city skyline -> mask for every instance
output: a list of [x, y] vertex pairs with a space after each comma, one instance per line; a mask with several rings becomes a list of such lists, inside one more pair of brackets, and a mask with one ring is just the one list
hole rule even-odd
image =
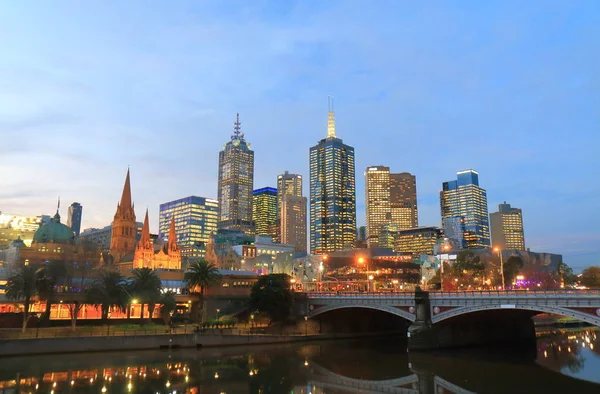
[[[216, 199], [217, 153], [231, 133], [231, 117], [239, 110], [256, 151], [255, 185], [271, 185], [284, 170], [303, 175], [305, 191], [308, 184], [307, 149], [323, 137], [325, 96], [335, 95], [340, 133], [356, 150], [356, 169], [381, 164], [416, 175], [420, 224], [440, 226], [438, 193], [440, 183], [464, 168], [475, 168], [485, 180], [489, 210], [506, 199], [522, 209], [529, 248], [565, 254], [565, 262], [575, 267], [598, 263], [600, 234], [597, 229], [600, 187], [590, 171], [598, 162], [593, 147], [600, 143], [596, 131], [598, 94], [591, 83], [598, 78], [597, 44], [589, 39], [600, 33], [592, 18], [599, 6], [593, 2], [570, 5], [547, 3], [543, 19], [538, 17], [538, 7], [527, 5], [517, 7], [473, 3], [470, 9], [451, 3], [441, 6], [381, 4], [362, 18], [362, 7], [341, 2], [311, 7], [298, 4], [235, 9], [217, 5], [201, 7], [183, 5], [165, 8], [160, 13], [127, 3], [117, 7], [123, 18], [114, 19], [110, 3], [91, 6], [9, 4], [1, 19], [6, 55], [0, 62], [5, 82], [0, 122], [5, 141], [0, 169], [6, 176], [0, 199], [0, 211], [27, 215], [54, 214], [56, 196], [85, 205], [81, 229], [110, 225], [126, 168], [130, 164], [135, 177], [137, 217], [149, 206], [152, 233], [158, 231], [158, 205], [192, 194]], [[360, 174], [357, 178], [357, 226], [365, 225], [364, 184]], [[258, 60], [240, 66], [234, 59], [252, 57]], [[48, 20], [54, 20], [61, 29], [51, 29]], [[140, 35], [130, 32], [131, 19]], [[427, 28], [436, 21], [437, 30]]]

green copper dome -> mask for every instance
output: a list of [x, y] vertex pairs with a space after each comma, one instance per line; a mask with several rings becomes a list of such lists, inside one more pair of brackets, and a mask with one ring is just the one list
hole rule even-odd
[[59, 243], [72, 243], [74, 240], [74, 234], [70, 227], [60, 223], [60, 216], [57, 211], [55, 216], [49, 221], [41, 226], [34, 234], [32, 243], [46, 243], [50, 242]]

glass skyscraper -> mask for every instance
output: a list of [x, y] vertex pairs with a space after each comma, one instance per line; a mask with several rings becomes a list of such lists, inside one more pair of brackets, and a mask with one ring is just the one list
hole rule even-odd
[[310, 149], [310, 248], [312, 254], [321, 254], [354, 247], [356, 239], [356, 206], [355, 183], [355, 163], [354, 148], [343, 143], [342, 139], [336, 138], [335, 127], [335, 115], [331, 107], [328, 116], [328, 136]]
[[255, 230], [257, 235], [265, 235], [276, 236], [277, 232], [276, 226], [277, 212], [277, 200], [278, 190], [271, 187], [265, 187], [253, 191], [253, 220], [255, 224]]
[[219, 155], [218, 186], [219, 216], [218, 228], [237, 230], [249, 233], [254, 233], [254, 224], [252, 220], [252, 212], [254, 168], [254, 153], [249, 142], [246, 141], [240, 127], [239, 114], [237, 114], [237, 119], [234, 125], [234, 131], [230, 141], [225, 144]]
[[165, 203], [160, 205], [159, 220], [159, 236], [164, 238], [168, 237], [170, 225], [171, 217], [175, 216], [175, 226], [177, 237], [177, 243], [182, 251], [182, 256], [191, 257], [204, 257], [205, 250], [205, 246], [208, 241], [211, 234], [216, 233], [217, 229], [218, 211], [218, 202], [217, 200], [194, 196], [188, 197]]
[[[440, 194], [440, 204], [442, 220], [442, 225], [454, 224], [462, 219], [463, 233], [463, 238], [466, 248], [473, 249], [486, 247], [490, 247], [490, 237], [489, 222], [486, 190], [479, 187], [478, 174], [475, 170], [465, 170], [457, 173], [457, 180], [444, 182]], [[456, 218], [458, 219], [448, 221], [447, 218]]]
[[69, 226], [76, 236], [79, 236], [81, 230], [82, 210], [82, 205], [77, 202], [73, 202], [69, 207], [68, 212], [67, 226]]

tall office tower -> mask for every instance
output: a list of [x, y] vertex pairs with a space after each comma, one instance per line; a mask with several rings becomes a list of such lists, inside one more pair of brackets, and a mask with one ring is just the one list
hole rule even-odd
[[208, 242], [211, 234], [217, 232], [218, 210], [218, 200], [195, 196], [190, 196], [184, 198], [161, 204], [159, 210], [159, 236], [163, 238], [168, 237], [170, 233], [171, 218], [174, 218], [177, 237], [176, 241], [180, 248], [182, 256], [187, 257], [204, 257], [205, 253], [205, 246]]
[[276, 188], [269, 187], [253, 190], [253, 213], [252, 218], [255, 225], [255, 232], [259, 235], [269, 235], [273, 237], [277, 234], [276, 224], [277, 212], [277, 198], [278, 192]]
[[284, 195], [291, 195], [299, 197], [303, 196], [302, 195], [302, 176], [298, 174], [291, 174], [286, 170], [284, 174], [278, 175], [277, 182], [277, 192], [278, 190], [277, 201], [278, 211], [277, 215], [278, 219], [280, 217], [283, 198]]
[[378, 247], [378, 240], [382, 226], [391, 222], [390, 193], [390, 168], [385, 166], [371, 166], [366, 169], [365, 174], [365, 200], [366, 204], [367, 244], [369, 248]]
[[522, 209], [512, 207], [505, 202], [498, 205], [498, 212], [490, 213], [490, 220], [492, 240], [492, 245], [502, 250], [525, 250], [524, 232], [523, 228]]
[[402, 173], [394, 173], [390, 174], [390, 200], [391, 218], [392, 224], [397, 225], [399, 230], [418, 227], [418, 214], [416, 184], [416, 177], [410, 173], [404, 172]]
[[133, 254], [135, 250], [136, 235], [137, 231], [136, 220], [134, 209], [134, 204], [132, 203], [130, 181], [130, 173], [128, 169], [121, 199], [117, 206], [117, 208], [112, 225], [111, 241], [110, 246], [110, 253], [114, 259], [115, 264], [120, 262], [123, 258]]
[[254, 225], [252, 221], [252, 199], [254, 171], [254, 152], [241, 131], [238, 112], [234, 127], [234, 131], [230, 141], [225, 144], [219, 155], [218, 186], [219, 216], [218, 228], [237, 230], [250, 233], [254, 233]]
[[67, 226], [69, 226], [75, 234], [75, 236], [79, 236], [81, 228], [82, 210], [82, 205], [77, 202], [73, 202], [70, 206], [68, 210]]
[[479, 187], [478, 174], [475, 170], [465, 170], [457, 173], [457, 180], [449, 181], [443, 183], [440, 193], [440, 202], [442, 221], [443, 223], [445, 218], [462, 217], [464, 221], [464, 239], [466, 248], [471, 249], [490, 247], [489, 221], [488, 217], [487, 194], [485, 190]]
[[281, 211], [281, 243], [293, 245], [296, 251], [306, 252], [307, 248], [306, 217], [307, 211], [306, 213], [307, 198], [305, 197], [288, 194], [283, 195]]
[[390, 173], [390, 168], [385, 166], [371, 166], [365, 170], [365, 185], [367, 224], [367, 243], [369, 247], [377, 247], [379, 234], [383, 225], [390, 225], [400, 230], [417, 227], [418, 221], [418, 216], [416, 194], [416, 177], [408, 173]]
[[343, 249], [353, 248], [356, 240], [356, 206], [355, 183], [355, 165], [354, 148], [343, 143], [342, 139], [336, 138], [335, 121], [335, 115], [331, 104], [328, 116], [328, 133], [327, 138], [320, 140], [318, 144], [310, 148], [310, 245], [311, 253], [316, 254], [327, 253]]

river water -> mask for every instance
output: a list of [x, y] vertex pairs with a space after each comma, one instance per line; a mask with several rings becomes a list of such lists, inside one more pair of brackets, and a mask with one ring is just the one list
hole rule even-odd
[[211, 349], [82, 354], [2, 358], [0, 362], [0, 393], [200, 393], [204, 394], [281, 393], [310, 394], [331, 393], [409, 393], [432, 394], [469, 393], [600, 393], [600, 331], [593, 329], [540, 332], [536, 348], [481, 348], [428, 353], [407, 353], [402, 337], [384, 337], [371, 339], [328, 341], [286, 345]]

